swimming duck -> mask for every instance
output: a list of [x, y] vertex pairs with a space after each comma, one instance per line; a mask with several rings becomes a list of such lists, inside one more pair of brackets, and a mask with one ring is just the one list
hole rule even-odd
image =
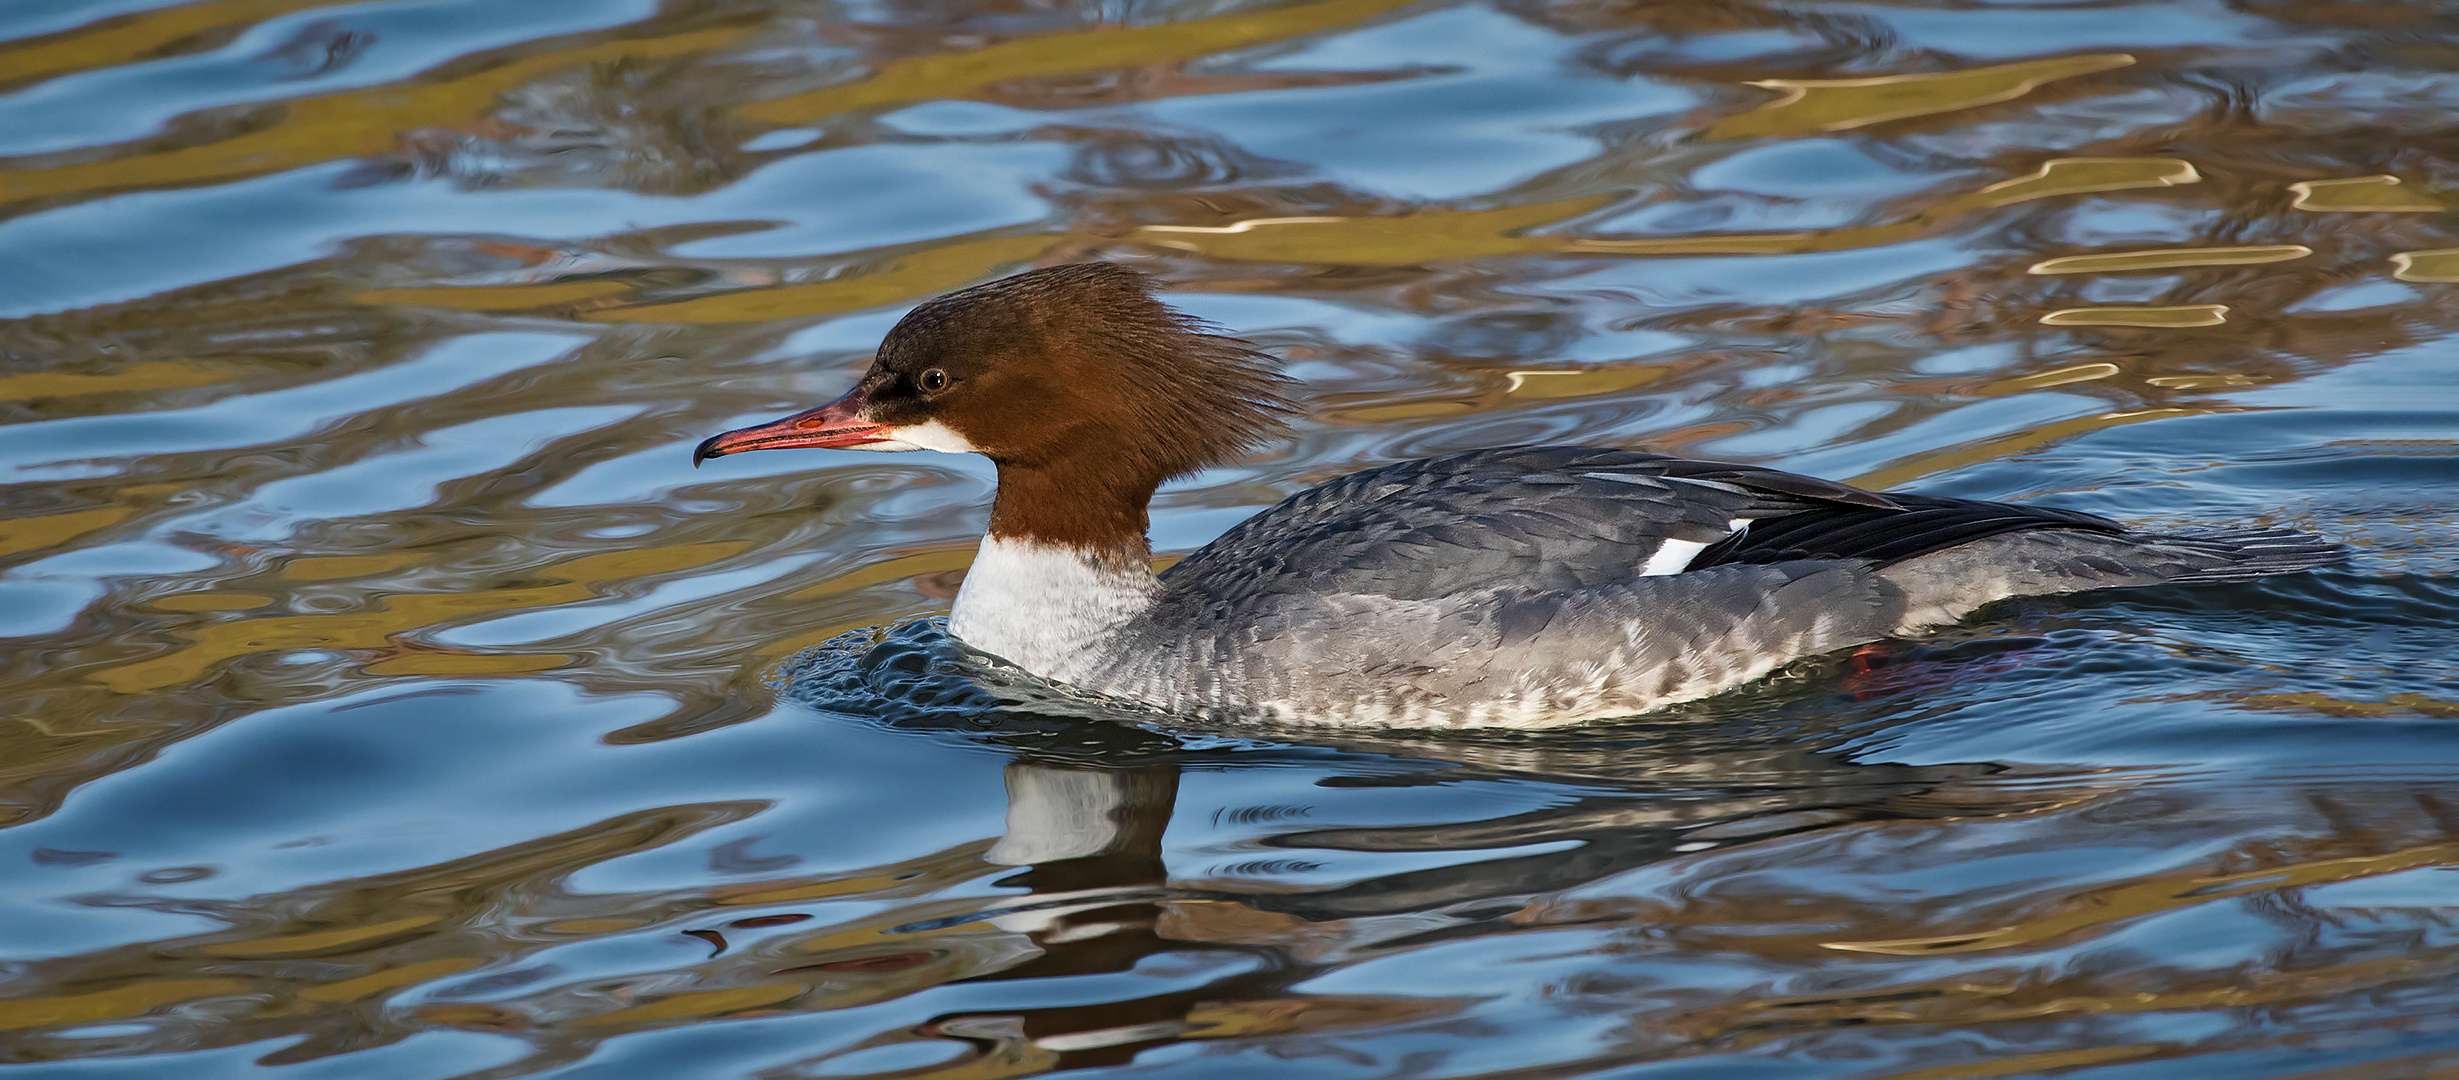
[[1146, 275], [1110, 263], [1042, 268], [936, 298], [913, 309], [886, 336], [861, 381], [834, 403], [702, 441], [693, 462], [755, 450], [798, 448], [981, 453], [998, 466], [986, 536], [954, 602], [948, 633], [1045, 679], [1182, 713], [1297, 723], [1406, 727], [1543, 728], [1641, 712], [1745, 684], [1788, 662], [1956, 621], [1995, 599], [2125, 586], [2236, 581], [2339, 564], [2340, 547], [2285, 528], [2146, 533], [2096, 515], [2045, 507], [1871, 490], [1766, 468], [1596, 447], [1526, 446], [1470, 451], [1370, 468], [1298, 493], [1251, 517], [1158, 575], [1151, 568], [1146, 506], [1162, 482], [1239, 458], [1296, 414], [1273, 358], [1155, 300]]

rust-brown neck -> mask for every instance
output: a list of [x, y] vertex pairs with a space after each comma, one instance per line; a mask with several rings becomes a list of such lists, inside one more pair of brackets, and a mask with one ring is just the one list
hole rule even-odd
[[1147, 566], [1150, 557], [1147, 506], [1161, 479], [1159, 475], [1119, 461], [1106, 468], [1079, 456], [1045, 463], [1000, 462], [997, 489], [988, 528], [991, 537], [1075, 548], [1120, 565]]

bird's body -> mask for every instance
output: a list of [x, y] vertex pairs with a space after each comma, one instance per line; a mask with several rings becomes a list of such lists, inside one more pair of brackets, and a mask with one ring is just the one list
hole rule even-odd
[[[2245, 579], [2336, 564], [2337, 547], [2286, 529], [2147, 534], [2093, 515], [2021, 505], [1869, 491], [1776, 470], [1591, 447], [1522, 447], [1468, 452], [1371, 468], [1290, 496], [1155, 576], [1144, 539], [1145, 504], [1160, 480], [1218, 461], [1259, 437], [1285, 407], [1267, 360], [1160, 307], [1133, 272], [1096, 264], [1035, 271], [934, 301], [898, 325], [862, 386], [840, 403], [704, 442], [700, 456], [790, 445], [979, 450], [1001, 465], [991, 528], [950, 616], [954, 637], [1048, 679], [1181, 712], [1298, 722], [1407, 727], [1547, 727], [1642, 711], [1736, 686], [1787, 662], [1955, 620], [1996, 599], [2118, 586]], [[1105, 357], [1121, 338], [1144, 347]]]

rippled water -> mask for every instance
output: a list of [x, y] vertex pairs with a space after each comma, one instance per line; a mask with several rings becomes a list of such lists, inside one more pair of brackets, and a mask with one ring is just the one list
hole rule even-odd
[[[1002, 1077], [1075, 1070], [1195, 1077], [2405, 1077], [2459, 1068], [2459, 236], [2459, 21], [2444, 4], [2278, 0], [2004, 4], [1317, 0], [1097, 4], [14, 0], [0, 11], [0, 678], [0, 1057], [13, 1077]], [[2035, 499], [2141, 522], [2289, 524], [2348, 541], [2352, 568], [2264, 583], [2014, 602], [1924, 640], [1796, 665], [1767, 684], [1647, 718], [1539, 738], [1283, 738], [999, 704], [943, 675], [935, 629], [985, 516], [987, 465], [942, 455], [772, 454], [691, 470], [698, 438], [833, 396], [913, 302], [1018, 268], [1088, 257], [1135, 262], [1165, 278], [1180, 303], [1283, 354], [1308, 387], [1308, 419], [1254, 461], [1173, 486], [1156, 507], [1156, 546], [1184, 552], [1277, 497], [1345, 470], [1457, 448], [1557, 439], [1691, 453], [1969, 496]], [[789, 657], [828, 691], [778, 697]]]

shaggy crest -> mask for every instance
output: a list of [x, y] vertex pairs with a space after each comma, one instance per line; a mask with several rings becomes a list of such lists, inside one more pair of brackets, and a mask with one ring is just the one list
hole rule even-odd
[[1080, 263], [1038, 269], [938, 297], [915, 308], [883, 340], [878, 356], [889, 366], [910, 371], [937, 356], [987, 355], [1006, 365], [1103, 388], [1104, 393], [1052, 408], [1081, 410], [1080, 421], [1112, 429], [1112, 452], [1141, 458], [1155, 483], [1236, 459], [1282, 429], [1297, 410], [1285, 393], [1292, 384], [1275, 358], [1153, 298], [1148, 274], [1109, 263]]

